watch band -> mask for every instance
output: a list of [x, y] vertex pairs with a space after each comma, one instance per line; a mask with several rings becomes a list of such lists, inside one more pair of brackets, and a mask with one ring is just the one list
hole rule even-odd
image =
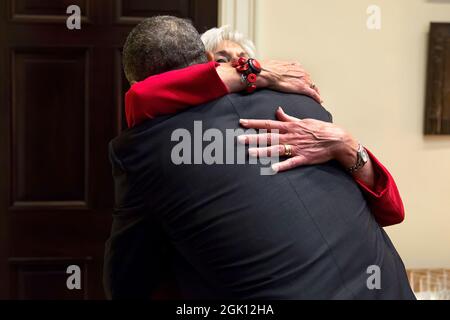
[[357, 156], [357, 161], [355, 165], [347, 169], [347, 170], [349, 173], [353, 173], [357, 171], [363, 167], [367, 162], [368, 161], [367, 156], [365, 158], [363, 155], [365, 152], [367, 155], [367, 152], [364, 147], [360, 144], [358, 145]]

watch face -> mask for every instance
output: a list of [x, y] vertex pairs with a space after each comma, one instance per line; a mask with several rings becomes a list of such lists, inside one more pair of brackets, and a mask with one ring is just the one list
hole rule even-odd
[[361, 153], [361, 157], [364, 163], [365, 163], [369, 160], [369, 156], [366, 150], [364, 148]]

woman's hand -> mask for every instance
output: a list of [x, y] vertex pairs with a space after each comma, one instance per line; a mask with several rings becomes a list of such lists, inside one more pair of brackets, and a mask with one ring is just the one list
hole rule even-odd
[[268, 88], [278, 91], [289, 93], [303, 94], [311, 97], [319, 103], [322, 103], [319, 89], [313, 82], [309, 73], [297, 62], [290, 62], [274, 60], [269, 60], [261, 63], [263, 70], [260, 76], [268, 79], [269, 83]]
[[[238, 138], [239, 142], [247, 144], [256, 144], [260, 142], [267, 143], [268, 147], [260, 148], [249, 148], [249, 155], [254, 157], [259, 156], [291, 156], [287, 160], [277, 163], [272, 166], [273, 170], [277, 172], [291, 169], [303, 165], [310, 165], [323, 163], [336, 158], [346, 169], [356, 164], [358, 144], [349, 133], [334, 124], [313, 119], [306, 119], [302, 120], [288, 115], [279, 107], [276, 114], [280, 121], [266, 120], [253, 120], [241, 119], [241, 125], [248, 128], [274, 130], [278, 130], [278, 133], [271, 132], [264, 134], [243, 135]], [[278, 141], [277, 145], [271, 145], [270, 141]]]
[[[289, 93], [303, 94], [309, 96], [314, 99], [319, 103], [322, 103], [319, 89], [312, 81], [310, 76], [298, 62], [289, 62], [273, 60], [261, 62], [263, 69], [259, 76], [258, 76], [256, 84], [257, 88], [267, 88], [282, 92]], [[245, 89], [245, 85], [241, 80], [240, 75], [230, 63], [221, 63], [216, 69], [217, 72], [222, 81], [231, 93], [239, 92]]]

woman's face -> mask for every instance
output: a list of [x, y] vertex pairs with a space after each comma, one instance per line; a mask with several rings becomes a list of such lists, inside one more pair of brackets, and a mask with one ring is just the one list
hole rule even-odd
[[215, 49], [213, 53], [215, 61], [219, 63], [228, 63], [241, 57], [245, 57], [248, 58], [248, 55], [242, 47], [236, 43], [232, 41], [228, 40], [223, 40]]

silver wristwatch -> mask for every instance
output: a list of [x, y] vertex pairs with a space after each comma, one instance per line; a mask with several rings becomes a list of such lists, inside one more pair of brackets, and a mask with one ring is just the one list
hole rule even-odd
[[360, 144], [359, 144], [357, 152], [357, 161], [355, 165], [347, 169], [347, 170], [349, 173], [353, 173], [360, 169], [361, 168], [368, 162], [369, 158], [369, 156], [365, 148]]

